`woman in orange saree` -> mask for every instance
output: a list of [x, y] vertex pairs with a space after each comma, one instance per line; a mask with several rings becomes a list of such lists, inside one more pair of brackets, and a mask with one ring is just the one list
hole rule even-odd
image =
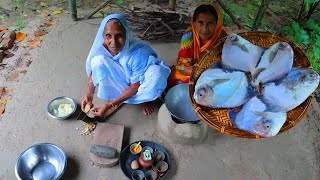
[[223, 31], [222, 20], [222, 15], [217, 5], [208, 2], [204, 2], [197, 6], [191, 19], [191, 26], [183, 34], [181, 39], [180, 48], [178, 55], [177, 61], [177, 65], [170, 67], [172, 71], [168, 79], [168, 87], [170, 88], [177, 84], [184, 83], [189, 83], [190, 77], [192, 70], [192, 66], [198, 62], [202, 56], [209, 48], [213, 46], [216, 41], [220, 38]]

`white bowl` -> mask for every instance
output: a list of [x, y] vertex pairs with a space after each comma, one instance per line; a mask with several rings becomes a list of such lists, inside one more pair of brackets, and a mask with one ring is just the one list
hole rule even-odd
[[[77, 105], [73, 99], [69, 97], [63, 96], [59, 97], [58, 97], [50, 101], [47, 106], [47, 112], [50, 117], [57, 119], [66, 119], [72, 115], [76, 111], [77, 107]], [[60, 114], [60, 111], [57, 109], [61, 108], [62, 110], [61, 106], [63, 106], [63, 104], [71, 105], [71, 108], [70, 113], [66, 113]]]

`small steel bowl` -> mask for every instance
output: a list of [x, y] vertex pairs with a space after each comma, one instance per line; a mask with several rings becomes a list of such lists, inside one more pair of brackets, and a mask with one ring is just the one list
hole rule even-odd
[[157, 178], [157, 173], [156, 172], [152, 170], [149, 170], [145, 172], [145, 174], [144, 178], [147, 180], [156, 180]]
[[161, 161], [156, 164], [156, 168], [158, 172], [162, 173], [166, 171], [167, 171], [169, 166], [168, 165], [165, 161]]
[[154, 151], [152, 150], [154, 149], [149, 146], [145, 146], [142, 148], [142, 152], [145, 152], [147, 149], [152, 155]]
[[143, 180], [144, 178], [144, 172], [141, 170], [134, 170], [131, 175], [132, 179], [135, 180]]
[[56, 179], [54, 180], [60, 179], [64, 172], [66, 168], [67, 162], [67, 158], [65, 154], [62, 149], [53, 144], [47, 143], [40, 143], [32, 146], [20, 154], [16, 162], [15, 168], [15, 172], [16, 176], [19, 180], [48, 179]]
[[161, 161], [163, 161], [165, 158], [165, 154], [163, 152], [159, 151], [155, 151], [153, 155], [153, 159], [158, 162]]
[[[77, 104], [76, 103], [72, 98], [64, 96], [60, 96], [62, 97], [58, 97], [50, 101], [47, 106], [47, 112], [50, 117], [61, 120], [66, 119], [72, 115], [73, 114], [74, 114], [77, 108]], [[58, 109], [61, 104], [71, 104], [71, 106], [73, 109], [69, 114], [60, 116], [58, 113], [54, 113], [59, 111], [58, 110]]]
[[138, 154], [142, 151], [142, 147], [140, 144], [139, 147], [140, 151], [138, 152], [134, 152], [133, 149], [135, 147], [139, 144], [138, 143], [134, 143], [130, 145], [130, 152], [133, 154]]

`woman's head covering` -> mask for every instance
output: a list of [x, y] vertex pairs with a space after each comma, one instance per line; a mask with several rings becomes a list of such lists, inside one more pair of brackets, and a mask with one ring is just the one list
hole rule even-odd
[[200, 47], [200, 38], [198, 33], [195, 27], [195, 23], [193, 21], [194, 15], [192, 15], [191, 21], [193, 36], [194, 55], [194, 58], [197, 62], [200, 58], [200, 54], [212, 46], [220, 36], [222, 29], [222, 16], [220, 11], [217, 5], [214, 4], [209, 2], [203, 2], [197, 6], [197, 8], [202, 5], [208, 5], [212, 6], [215, 10], [217, 14], [217, 19], [215, 32], [211, 38], [207, 43]]
[[[120, 14], [111, 14], [103, 19], [101, 23], [96, 36], [93, 44], [87, 58], [87, 62], [90, 62], [93, 57], [101, 54], [102, 53], [112, 59], [116, 60], [128, 51], [129, 49], [130, 44], [131, 44], [136, 41], [131, 34], [128, 24], [124, 16]], [[118, 19], [121, 23], [125, 29], [126, 33], [126, 38], [124, 46], [120, 52], [115, 56], [113, 56], [107, 51], [100, 52], [101, 50], [101, 46], [103, 46], [104, 38], [104, 29], [109, 20], [111, 20], [112, 19]], [[90, 71], [88, 75], [90, 75], [91, 72]]]
[[[140, 84], [137, 94], [124, 102], [134, 104], [155, 100], [163, 91], [167, 84], [167, 78], [170, 73], [170, 69], [164, 65], [163, 61], [159, 60], [155, 51], [148, 45], [132, 37], [127, 23], [124, 16], [117, 14], [112, 14], [103, 19], [100, 26], [86, 62], [86, 68], [88, 76], [92, 75], [93, 84], [98, 87], [98, 91], [97, 96], [102, 99], [109, 100], [113, 100], [119, 97], [130, 85], [139, 82]], [[112, 19], [118, 19], [124, 27], [126, 31], [126, 38], [124, 46], [116, 56], [112, 56], [108, 50], [103, 45], [104, 37], [104, 29], [107, 22]]]

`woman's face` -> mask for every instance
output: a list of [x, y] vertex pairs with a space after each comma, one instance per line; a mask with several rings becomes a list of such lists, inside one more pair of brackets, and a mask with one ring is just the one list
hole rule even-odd
[[111, 21], [107, 23], [104, 30], [104, 42], [103, 44], [111, 54], [112, 55], [114, 56], [118, 54], [121, 50], [123, 47], [125, 43], [126, 34], [125, 33], [125, 29], [120, 24], [116, 22]]
[[195, 27], [197, 31], [199, 34], [200, 38], [203, 43], [207, 42], [213, 35], [215, 31], [216, 25], [216, 21], [213, 15], [214, 14], [212, 14], [208, 12], [204, 12], [199, 14], [195, 22]]

